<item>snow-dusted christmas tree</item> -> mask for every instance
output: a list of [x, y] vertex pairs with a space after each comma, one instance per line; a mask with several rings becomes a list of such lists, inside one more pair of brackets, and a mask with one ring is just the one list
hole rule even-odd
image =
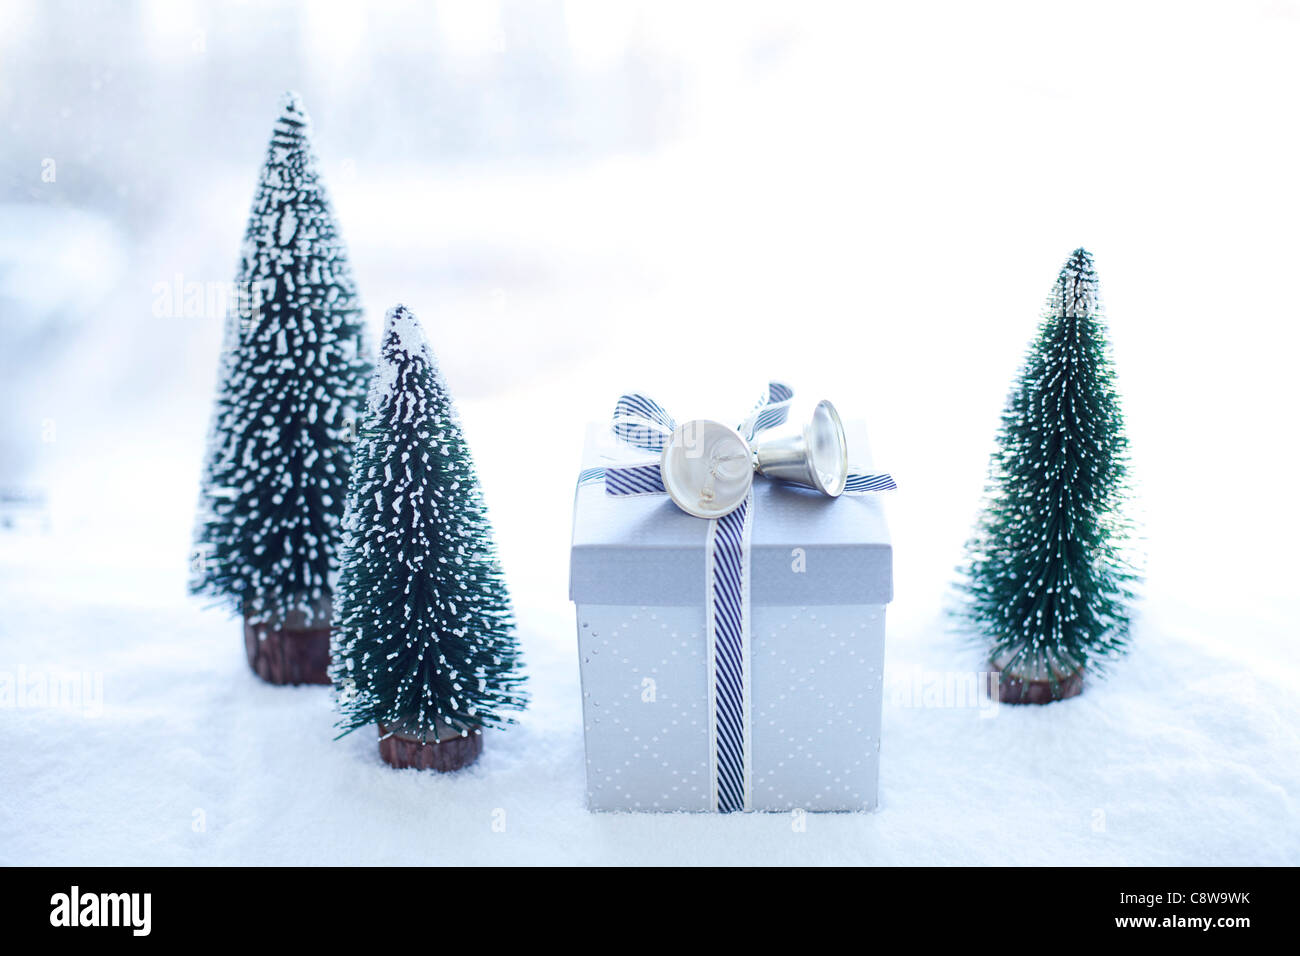
[[199, 510], [192, 592], [218, 598], [244, 617], [249, 662], [261, 676], [276, 683], [327, 682], [328, 630], [337, 547], [356, 421], [369, 369], [361, 311], [348, 261], [310, 140], [310, 123], [296, 94], [284, 98], [253, 203], [227, 325]]
[[346, 516], [343, 567], [336, 593], [332, 675], [336, 683], [344, 733], [369, 725], [379, 725], [381, 754], [393, 765], [452, 770], [471, 763], [482, 749], [481, 728], [509, 722], [507, 711], [524, 707], [523, 678], [508, 597], [472, 461], [450, 396], [415, 316], [399, 304], [387, 313], [379, 358], [359, 436]]
[[1096, 672], [1127, 646], [1134, 571], [1124, 554], [1128, 527], [1121, 510], [1126, 493], [1126, 439], [1098, 297], [1098, 283], [1090, 253], [1078, 248], [1060, 271], [1038, 334], [1003, 413], [998, 449], [992, 457], [990, 499], [970, 545], [964, 585], [969, 618], [986, 640], [992, 665], [1001, 673], [1000, 695], [1004, 701], [1042, 703], [1079, 693], [1086, 671]]

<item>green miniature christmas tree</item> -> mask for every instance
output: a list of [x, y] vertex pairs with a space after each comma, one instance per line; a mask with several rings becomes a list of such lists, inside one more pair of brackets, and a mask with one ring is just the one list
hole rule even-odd
[[969, 599], [964, 610], [986, 643], [990, 661], [1000, 673], [1000, 696], [1004, 701], [1042, 703], [1079, 693], [1085, 671], [1096, 672], [1127, 648], [1130, 606], [1136, 573], [1124, 554], [1128, 525], [1120, 510], [1126, 495], [1127, 445], [1098, 297], [1098, 284], [1091, 254], [1078, 248], [1060, 271], [1038, 334], [1003, 413], [998, 448], [992, 456], [989, 500], [969, 547], [963, 589]]
[[[263, 677], [276, 682], [324, 682], [332, 581], [338, 566], [336, 551], [349, 471], [355, 414], [363, 399], [369, 367], [355, 285], [309, 138], [309, 121], [296, 94], [287, 94], [275, 126], [247, 228], [225, 340], [201, 493], [191, 591], [222, 600], [243, 616], [250, 663]], [[316, 633], [305, 643], [285, 640], [285, 629], [302, 636], [314, 627]]]
[[504, 712], [524, 707], [523, 678], [508, 597], [472, 461], [450, 396], [414, 315], [399, 304], [387, 314], [379, 360], [359, 436], [348, 500], [342, 572], [335, 598], [332, 676], [337, 687], [343, 733], [368, 725], [379, 725], [383, 758], [396, 765], [454, 769], [473, 761], [481, 749], [481, 728], [509, 722]]

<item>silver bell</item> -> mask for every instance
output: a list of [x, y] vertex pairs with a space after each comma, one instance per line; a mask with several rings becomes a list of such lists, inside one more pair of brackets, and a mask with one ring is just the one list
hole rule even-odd
[[660, 468], [663, 483], [673, 500], [684, 511], [699, 518], [719, 518], [736, 509], [748, 495], [753, 479], [753, 459], [749, 445], [736, 430], [716, 421], [696, 420], [684, 424], [674, 431], [662, 454]]
[[837, 497], [844, 491], [848, 474], [848, 457], [845, 433], [838, 413], [830, 402], [823, 400], [817, 404], [810, 422], [796, 435], [764, 442], [755, 448], [756, 470], [764, 476], [815, 489], [831, 497]]

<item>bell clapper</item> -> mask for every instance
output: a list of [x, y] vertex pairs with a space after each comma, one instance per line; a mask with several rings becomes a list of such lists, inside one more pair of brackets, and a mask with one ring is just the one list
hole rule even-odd
[[723, 477], [720, 473], [721, 467], [724, 463], [746, 459], [748, 456], [740, 454], [720, 455], [715, 452], [710, 456], [709, 470], [702, 488], [700, 498], [702, 504], [712, 503], [716, 497], [714, 485], [716, 479]]

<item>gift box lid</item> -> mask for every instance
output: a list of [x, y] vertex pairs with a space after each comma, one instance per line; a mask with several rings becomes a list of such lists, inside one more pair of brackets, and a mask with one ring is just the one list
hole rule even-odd
[[[833, 500], [816, 492], [755, 476], [750, 544], [751, 602], [757, 606], [803, 606], [888, 603], [892, 598], [892, 549], [880, 494], [845, 495]], [[601, 480], [578, 486], [575, 501], [570, 572], [570, 600], [589, 605], [680, 606], [704, 602], [708, 521], [683, 513], [666, 494], [624, 497], [608, 496]], [[653, 460], [657, 456], [616, 440], [606, 423], [588, 427], [582, 469]], [[852, 471], [868, 471], [871, 464], [864, 425], [850, 420], [845, 423]]]

